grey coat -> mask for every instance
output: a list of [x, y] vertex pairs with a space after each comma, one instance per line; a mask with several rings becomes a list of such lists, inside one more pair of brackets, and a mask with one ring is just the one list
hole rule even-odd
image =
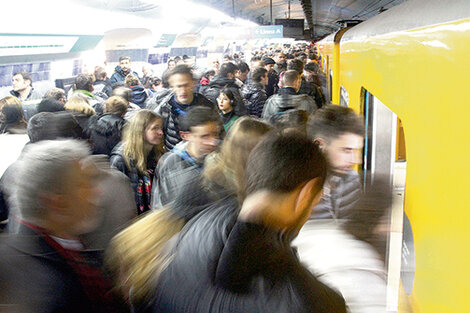
[[262, 114], [262, 118], [268, 121], [272, 122], [276, 115], [291, 110], [303, 110], [310, 114], [314, 112], [318, 108], [313, 98], [307, 95], [303, 94], [296, 94], [290, 90], [293, 88], [282, 88], [279, 93], [272, 96], [268, 98], [264, 105], [263, 113]]

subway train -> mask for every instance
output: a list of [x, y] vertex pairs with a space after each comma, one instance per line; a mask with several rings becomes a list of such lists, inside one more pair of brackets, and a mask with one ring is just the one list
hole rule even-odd
[[[470, 39], [470, 1], [409, 0], [359, 24], [336, 31], [315, 43], [326, 78], [331, 103], [350, 107], [364, 116], [367, 132], [364, 148], [362, 171], [373, 180], [375, 175], [387, 175], [395, 187], [395, 200], [390, 220], [387, 261], [388, 277], [387, 309], [391, 312], [470, 312], [470, 302], [466, 293], [470, 288], [470, 272], [466, 268], [466, 262], [470, 257], [470, 250], [465, 243], [470, 231], [466, 224], [469, 217], [470, 195], [465, 189], [470, 167], [467, 157], [470, 151], [465, 142], [470, 129], [468, 98], [465, 87], [470, 81], [467, 77], [470, 69], [466, 46]], [[132, 67], [139, 72], [144, 64], [150, 63], [155, 73], [161, 76], [170, 57], [186, 54], [203, 69], [214, 58], [221, 59], [224, 53], [248, 52], [272, 44], [288, 46], [296, 41], [276, 35], [279, 28], [265, 25], [260, 33], [245, 31], [250, 27], [258, 27], [255, 23], [234, 19], [212, 10], [205, 12], [204, 28], [188, 16], [188, 23], [178, 23], [173, 19], [155, 21], [146, 16], [125, 15], [114, 11], [103, 14], [102, 8], [96, 7], [85, 10], [76, 1], [64, 10], [59, 0], [49, 0], [49, 10], [44, 10], [44, 3], [20, 0], [9, 3], [0, 37], [0, 96], [4, 97], [10, 91], [12, 73], [23, 71], [32, 72], [35, 89], [43, 92], [54, 86], [70, 89], [75, 75], [81, 72], [93, 72], [93, 65], [103, 63], [108, 73], [112, 73], [121, 54], [132, 57]], [[42, 23], [36, 23], [33, 32], [29, 23], [20, 23], [17, 13], [26, 6], [22, 20], [32, 19], [37, 14], [41, 14]], [[219, 28], [222, 20], [225, 28]]]
[[[468, 225], [470, 197], [466, 189], [470, 168], [468, 160], [469, 100], [465, 91], [470, 81], [468, 77], [470, 65], [467, 55], [470, 26], [470, 1], [408, 1], [358, 25], [335, 32], [317, 43], [330, 90], [332, 103], [351, 107], [364, 116], [368, 132], [364, 149], [364, 171], [373, 174], [387, 174], [396, 186], [397, 204], [392, 216], [389, 242], [389, 287], [401, 285], [402, 293], [388, 296], [406, 298], [415, 312], [470, 312], [470, 303], [467, 292], [470, 286], [470, 273], [466, 263], [470, 255], [467, 240], [470, 234]], [[395, 271], [395, 278], [390, 276]]]

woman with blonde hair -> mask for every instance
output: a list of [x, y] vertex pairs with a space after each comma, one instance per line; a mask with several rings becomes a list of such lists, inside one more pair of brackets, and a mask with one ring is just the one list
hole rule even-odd
[[216, 201], [226, 197], [237, 197], [241, 203], [244, 197], [244, 193], [245, 169], [249, 154], [265, 134], [266, 134], [272, 129], [270, 125], [259, 119], [245, 116], [238, 119], [230, 129], [221, 146], [220, 152], [211, 154], [206, 158], [204, 168], [201, 179], [194, 182], [182, 193], [177, 196], [174, 204], [171, 208], [176, 215], [186, 220], [190, 219], [209, 205]]
[[130, 120], [124, 129], [122, 142], [114, 148], [110, 159], [111, 165], [127, 175], [130, 179], [135, 196], [137, 208], [137, 213], [140, 214], [151, 209], [151, 196], [152, 182], [155, 168], [159, 159], [165, 151], [164, 149], [163, 130], [162, 132], [163, 121], [161, 117], [152, 111], [144, 109], [137, 112]]
[[80, 113], [85, 115], [88, 116], [96, 115], [96, 111], [92, 108], [87, 97], [79, 93], [74, 93], [66, 103], [64, 107], [67, 111], [71, 111]]

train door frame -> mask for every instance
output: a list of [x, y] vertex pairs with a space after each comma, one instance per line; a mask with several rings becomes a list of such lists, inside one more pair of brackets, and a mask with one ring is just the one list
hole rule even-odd
[[[367, 189], [377, 176], [385, 177], [393, 186], [393, 202], [388, 221], [387, 242], [385, 259], [387, 270], [387, 311], [397, 312], [399, 303], [400, 278], [403, 277], [403, 270], [402, 261], [408, 264], [406, 257], [412, 256], [414, 265], [414, 254], [404, 240], [409, 237], [406, 222], [407, 218], [404, 212], [404, 175], [402, 169], [406, 172], [406, 162], [397, 162], [398, 140], [405, 140], [399, 136], [399, 117], [367, 89], [361, 88], [362, 110], [364, 115], [365, 129], [363, 156], [364, 189]], [[414, 270], [407, 270], [408, 280], [412, 285]], [[407, 230], [405, 235], [403, 229]]]

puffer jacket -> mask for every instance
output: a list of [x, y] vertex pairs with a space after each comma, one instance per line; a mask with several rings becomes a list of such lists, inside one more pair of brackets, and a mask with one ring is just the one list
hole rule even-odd
[[310, 114], [314, 112], [318, 108], [313, 98], [307, 95], [303, 94], [297, 94], [293, 88], [289, 87], [285, 87], [280, 89], [279, 93], [272, 96], [265, 103], [262, 115], [262, 118], [267, 121], [272, 122], [275, 120], [277, 115], [281, 114], [290, 110], [303, 110]]
[[121, 133], [125, 123], [125, 121], [120, 115], [114, 114], [104, 114], [96, 117], [92, 116], [93, 120], [90, 121], [90, 138], [93, 143], [93, 154], [105, 154], [109, 156], [114, 148], [121, 140]]
[[240, 91], [240, 87], [236, 84], [234, 79], [229, 79], [225, 77], [215, 76], [210, 82], [208, 86], [204, 91], [204, 96], [208, 99], [215, 104], [217, 104], [217, 97], [219, 96], [220, 92], [223, 88], [227, 87], [231, 90], [233, 94], [235, 99], [234, 108], [235, 111], [238, 116], [242, 116], [247, 114], [247, 110]]
[[[119, 65], [115, 67], [115, 71], [112, 75], [110, 79], [111, 84], [113, 84], [119, 82], [123, 82], [125, 81], [125, 77], [130, 73], [126, 74], [122, 71], [122, 69]], [[140, 79], [137, 73], [131, 70], [130, 72], [138, 78]]]
[[252, 81], [244, 85], [241, 91], [243, 97], [246, 101], [246, 107], [250, 115], [258, 117], [261, 117], [263, 110], [264, 105], [267, 99], [267, 95], [264, 87], [260, 84]]
[[163, 129], [165, 136], [165, 145], [168, 151], [172, 149], [182, 140], [179, 133], [180, 129], [180, 119], [184, 117], [189, 108], [200, 105], [209, 107], [217, 111], [216, 105], [207, 99], [207, 98], [200, 94], [195, 93], [194, 98], [192, 103], [187, 105], [182, 105], [177, 102], [173, 92], [163, 99], [160, 103], [154, 110], [154, 111], [163, 118]]
[[327, 183], [330, 187], [328, 192], [324, 192], [321, 200], [313, 209], [310, 219], [343, 219], [347, 218], [362, 194], [361, 182], [358, 174], [355, 170], [350, 170], [343, 176], [333, 175], [328, 178]]
[[177, 239], [167, 247], [175, 257], [159, 277], [152, 312], [169, 313], [197, 312], [202, 313], [229, 313], [258, 313], [269, 312], [292, 313], [314, 312], [331, 313], [346, 312], [344, 301], [341, 296], [320, 282], [305, 268], [301, 265], [288, 241], [279, 232], [257, 224], [245, 223], [237, 220], [239, 209], [238, 200], [234, 197], [227, 197], [207, 208], [193, 218], [184, 226]]

